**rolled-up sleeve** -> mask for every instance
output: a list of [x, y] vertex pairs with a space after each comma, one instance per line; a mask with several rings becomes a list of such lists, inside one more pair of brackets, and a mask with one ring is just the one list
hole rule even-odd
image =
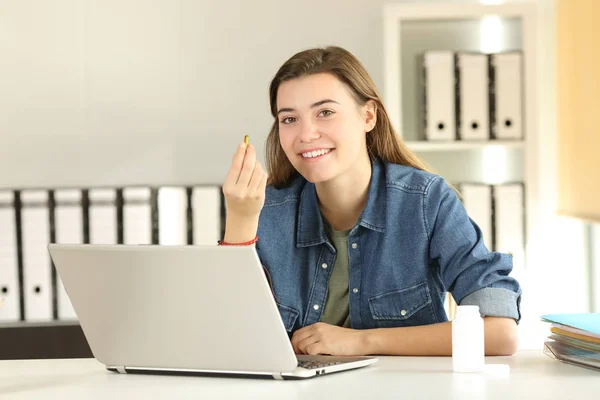
[[479, 306], [481, 316], [509, 317], [519, 321], [521, 317], [520, 312], [520, 304], [521, 294], [520, 290], [517, 292], [508, 289], [492, 287], [486, 287], [478, 290], [466, 296], [460, 301], [459, 305], [475, 305]]
[[458, 305], [479, 305], [481, 315], [512, 318], [519, 322], [521, 318], [520, 301], [522, 292], [518, 281], [509, 275], [513, 268], [512, 257], [507, 254], [489, 251], [484, 244], [482, 231], [469, 217], [463, 205], [454, 191], [441, 177], [435, 177], [429, 182], [425, 196], [424, 206], [425, 222], [429, 238], [429, 250], [432, 263], [437, 264], [446, 290], [451, 292]]

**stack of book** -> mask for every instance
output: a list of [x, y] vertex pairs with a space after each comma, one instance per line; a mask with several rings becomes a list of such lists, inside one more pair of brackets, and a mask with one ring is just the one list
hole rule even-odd
[[551, 333], [544, 344], [544, 353], [552, 358], [562, 362], [593, 369], [600, 371], [600, 313], [588, 313], [584, 314], [555, 314], [545, 315], [541, 317], [543, 321], [551, 323]]

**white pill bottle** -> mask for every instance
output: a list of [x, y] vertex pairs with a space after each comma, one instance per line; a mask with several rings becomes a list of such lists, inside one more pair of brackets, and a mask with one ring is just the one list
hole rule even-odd
[[454, 372], [483, 372], [485, 361], [484, 332], [484, 326], [483, 319], [480, 315], [478, 306], [472, 305], [465, 305], [463, 306], [457, 306], [455, 317], [452, 321], [452, 363]]

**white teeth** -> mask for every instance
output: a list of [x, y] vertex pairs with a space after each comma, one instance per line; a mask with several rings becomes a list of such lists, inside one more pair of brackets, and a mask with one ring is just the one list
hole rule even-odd
[[302, 153], [302, 156], [305, 158], [311, 158], [326, 154], [326, 153], [330, 152], [330, 149], [320, 149], [322, 150], [318, 150], [310, 152]]

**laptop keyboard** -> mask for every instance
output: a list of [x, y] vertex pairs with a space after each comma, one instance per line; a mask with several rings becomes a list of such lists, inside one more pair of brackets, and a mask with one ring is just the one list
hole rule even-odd
[[298, 367], [300, 367], [308, 369], [312, 369], [321, 368], [329, 366], [341, 364], [341, 361], [333, 361], [329, 362], [317, 361], [298, 361]]

